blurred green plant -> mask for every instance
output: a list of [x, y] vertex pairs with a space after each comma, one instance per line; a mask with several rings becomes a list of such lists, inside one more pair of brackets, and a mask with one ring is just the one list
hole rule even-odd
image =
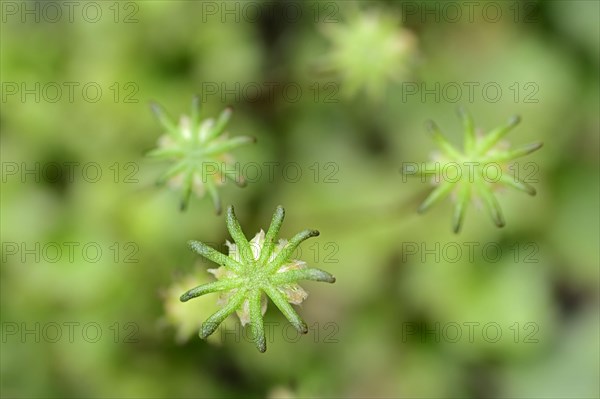
[[170, 160], [175, 163], [158, 179], [157, 184], [162, 185], [168, 182], [172, 186], [182, 189], [181, 209], [185, 210], [188, 205], [192, 191], [201, 199], [207, 191], [210, 196], [217, 214], [221, 214], [221, 202], [216, 186], [223, 185], [228, 178], [239, 186], [244, 187], [246, 183], [242, 175], [235, 172], [235, 168], [227, 167], [233, 163], [233, 158], [228, 152], [236, 148], [256, 141], [253, 137], [243, 136], [228, 138], [224, 131], [232, 113], [232, 109], [228, 107], [220, 115], [216, 121], [211, 118], [200, 121], [200, 100], [196, 95], [192, 101], [191, 115], [181, 117], [178, 125], [168, 116], [161, 106], [155, 103], [151, 105], [153, 111], [160, 123], [167, 133], [160, 137], [158, 143], [158, 148], [149, 151], [146, 156], [151, 158], [163, 160]]
[[309, 331], [307, 325], [289, 304], [300, 305], [309, 295], [296, 283], [301, 280], [309, 280], [335, 283], [335, 278], [330, 274], [317, 268], [308, 268], [305, 262], [290, 258], [294, 252], [304, 240], [320, 235], [317, 230], [305, 230], [295, 235], [290, 241], [282, 240], [275, 242], [284, 218], [284, 210], [281, 206], [277, 207], [266, 235], [262, 229], [251, 241], [247, 240], [234, 213], [233, 206], [229, 206], [226, 218], [227, 227], [235, 243], [226, 243], [229, 249], [228, 257], [199, 241], [190, 241], [189, 246], [197, 253], [222, 266], [217, 269], [208, 269], [218, 280], [186, 291], [179, 299], [183, 302], [210, 293], [217, 292], [221, 293], [220, 301], [224, 306], [207, 319], [202, 325], [199, 336], [204, 339], [211, 335], [228, 316], [236, 312], [243, 326], [249, 323], [253, 333], [252, 337], [260, 353], [266, 351], [266, 343], [263, 316], [267, 309], [267, 295], [296, 329], [304, 335]]
[[381, 98], [389, 81], [397, 82], [408, 75], [416, 53], [416, 38], [410, 30], [400, 28], [400, 18], [396, 13], [374, 8], [362, 11], [357, 7], [349, 7], [346, 13], [347, 17], [345, 23], [324, 24], [321, 31], [332, 43], [332, 49], [330, 53], [323, 61], [323, 69], [337, 74], [342, 81], [342, 93], [347, 97], [354, 97], [362, 88], [370, 100], [377, 100]]
[[[535, 188], [509, 173], [511, 161], [542, 148], [542, 142], [535, 142], [511, 150], [508, 142], [500, 142], [503, 137], [520, 122], [520, 117], [516, 116], [511, 117], [506, 125], [496, 128], [486, 135], [476, 134], [472, 117], [464, 108], [459, 108], [458, 112], [463, 122], [464, 136], [463, 150], [458, 149], [447, 141], [433, 121], [427, 121], [427, 128], [441, 152], [434, 155], [432, 162], [424, 163], [420, 165], [406, 165], [402, 173], [428, 177], [433, 175], [433, 181], [437, 186], [417, 209], [421, 214], [453, 193], [455, 202], [452, 225], [455, 233], [460, 231], [468, 204], [472, 197], [482, 201], [491, 218], [498, 227], [503, 227], [505, 223], [501, 208], [494, 194], [494, 189], [503, 186], [512, 187], [533, 196], [536, 192]], [[449, 168], [455, 168], [456, 176], [451, 178], [447, 177]]]

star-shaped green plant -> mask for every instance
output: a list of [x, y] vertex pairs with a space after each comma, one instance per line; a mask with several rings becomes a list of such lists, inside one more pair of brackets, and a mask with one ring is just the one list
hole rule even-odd
[[152, 109], [160, 123], [167, 133], [160, 137], [157, 148], [148, 152], [146, 156], [157, 159], [171, 160], [175, 163], [158, 179], [158, 184], [170, 183], [172, 187], [181, 187], [183, 192], [180, 209], [185, 210], [193, 190], [200, 199], [208, 192], [213, 202], [217, 214], [221, 214], [221, 203], [216, 186], [223, 185], [228, 178], [241, 187], [245, 187], [245, 181], [241, 173], [237, 173], [235, 168], [231, 166], [233, 159], [228, 152], [238, 147], [255, 141], [253, 137], [240, 136], [229, 139], [224, 131], [232, 113], [231, 108], [226, 108], [220, 115], [216, 121], [211, 118], [200, 121], [200, 102], [196, 95], [192, 102], [191, 116], [181, 116], [177, 126], [159, 105], [153, 102]]
[[284, 218], [284, 210], [280, 205], [276, 210], [266, 236], [262, 230], [249, 242], [244, 235], [231, 205], [227, 211], [226, 219], [227, 227], [235, 243], [227, 243], [229, 250], [228, 257], [199, 241], [189, 241], [191, 249], [206, 258], [220, 265], [219, 269], [208, 269], [218, 280], [191, 289], [182, 295], [180, 300], [184, 302], [199, 296], [215, 292], [221, 293], [220, 301], [224, 306], [211, 316], [202, 325], [199, 336], [203, 339], [211, 335], [224, 320], [235, 311], [238, 315], [242, 325], [250, 324], [253, 339], [259, 351], [263, 353], [266, 349], [266, 343], [263, 319], [267, 303], [266, 296], [268, 296], [295, 328], [304, 335], [308, 330], [307, 326], [289, 303], [297, 305], [304, 301], [308, 294], [296, 283], [300, 280], [309, 280], [333, 283], [336, 279], [327, 272], [314, 268], [308, 268], [305, 262], [291, 259], [294, 252], [303, 241], [311, 237], [319, 236], [319, 232], [315, 230], [305, 230], [297, 234], [289, 241], [276, 239]]
[[453, 193], [455, 201], [453, 220], [453, 227], [455, 234], [460, 231], [468, 204], [472, 197], [483, 203], [495, 224], [499, 227], [503, 227], [505, 223], [500, 206], [494, 194], [495, 189], [502, 186], [512, 187], [533, 196], [537, 192], [532, 186], [509, 173], [510, 161], [531, 153], [542, 147], [542, 143], [538, 142], [512, 149], [500, 141], [521, 119], [517, 116], [512, 116], [506, 125], [496, 128], [486, 135], [476, 135], [472, 117], [463, 109], [459, 107], [459, 114], [463, 122], [464, 132], [464, 147], [461, 151], [447, 141], [433, 121], [427, 122], [427, 127], [441, 152], [433, 161], [419, 165], [406, 165], [402, 171], [406, 174], [417, 175], [425, 177], [433, 176], [433, 181], [437, 186], [417, 209], [421, 214]]
[[390, 81], [398, 82], [407, 76], [416, 54], [416, 37], [409, 30], [401, 28], [401, 17], [395, 13], [387, 10], [373, 8], [362, 10], [349, 4], [345, 9], [346, 18], [344, 22], [338, 23], [327, 23], [322, 25], [323, 34], [332, 42], [332, 49], [330, 53], [323, 61], [323, 69], [338, 74], [342, 83], [342, 93], [348, 97], [353, 97], [363, 88], [370, 100], [379, 100], [384, 93], [386, 87]]

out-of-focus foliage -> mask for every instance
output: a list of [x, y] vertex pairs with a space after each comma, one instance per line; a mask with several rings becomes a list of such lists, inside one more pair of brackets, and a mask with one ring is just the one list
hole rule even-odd
[[[599, 2], [582, 0], [537, 2], [378, 2], [202, 2], [188, 1], [74, 2], [71, 19], [67, 3], [3, 0], [0, 44], [2, 189], [1, 196], [1, 397], [453, 397], [586, 398], [599, 396], [599, 178]], [[216, 298], [208, 296], [183, 305], [177, 299], [185, 290], [213, 279], [205, 270], [216, 266], [200, 259], [186, 247], [187, 240], [200, 240], [222, 250], [228, 236], [222, 216], [216, 216], [209, 198], [193, 198], [186, 212], [178, 210], [179, 194], [153, 184], [165, 167], [142, 156], [156, 145], [161, 129], [149, 110], [153, 100], [172, 110], [187, 110], [194, 94], [200, 94], [204, 115], [218, 115], [227, 105], [236, 109], [227, 130], [257, 139], [256, 144], [236, 149], [235, 157], [249, 185], [242, 189], [229, 184], [219, 189], [223, 203], [235, 205], [248, 238], [257, 233], [279, 203], [289, 213], [280, 235], [289, 236], [309, 226], [322, 233], [297, 257], [336, 276], [335, 285], [305, 284], [311, 298], [297, 311], [309, 324], [309, 334], [300, 337], [271, 306], [266, 314], [268, 351], [261, 355], [233, 316], [206, 342], [197, 337], [201, 322], [217, 309]], [[452, 143], [460, 143], [462, 128], [455, 115], [458, 104], [468, 108], [482, 132], [502, 124], [508, 115], [519, 114], [523, 121], [510, 137], [514, 143], [544, 142], [544, 147], [514, 166], [538, 192], [534, 198], [509, 189], [497, 194], [508, 224], [501, 230], [490, 224], [485, 210], [469, 207], [461, 235], [453, 234], [448, 220], [453, 204], [449, 201], [420, 216], [415, 211], [432, 187], [418, 179], [404, 179], [400, 172], [405, 162], [423, 162], [434, 149], [422, 123], [433, 118]], [[357, 35], [351, 19], [383, 14], [393, 30], [410, 36], [414, 59], [386, 58], [384, 71], [398, 74], [347, 81], [352, 70], [327, 72], [322, 67], [347, 35], [331, 40], [328, 30]], [[379, 102], [366, 96], [374, 83]], [[351, 65], [367, 66], [369, 53]]]

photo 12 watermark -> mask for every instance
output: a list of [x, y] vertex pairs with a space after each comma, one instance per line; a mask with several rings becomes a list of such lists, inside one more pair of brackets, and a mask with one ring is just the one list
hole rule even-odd
[[118, 242], [102, 243], [93, 241], [79, 242], [80, 241], [50, 242], [30, 242], [2, 241], [2, 262], [17, 262], [25, 264], [51, 263], [78, 263], [80, 262], [94, 264], [103, 260], [117, 264], [124, 263], [139, 263], [138, 252], [139, 254], [139, 245], [135, 242], [130, 241], [126, 242]]
[[540, 22], [537, 11], [539, 6], [538, 2], [532, 1], [510, 0], [512, 1], [401, 1], [400, 6], [403, 23], [412, 20], [416, 20], [422, 23], [475, 23], [481, 21], [488, 23], [498, 23], [506, 21], [516, 23], [535, 23]]
[[138, 93], [139, 93], [139, 84], [133, 81], [121, 82], [110, 82], [104, 83], [93, 81], [46, 81], [42, 82], [38, 81], [4, 81], [1, 83], [2, 99], [2, 103], [16, 102], [25, 103], [72, 103], [79, 102], [92, 103], [97, 103], [103, 99], [116, 103], [129, 104], [135, 104], [139, 103]]
[[402, 262], [417, 261], [421, 263], [451, 263], [464, 262], [473, 263], [479, 260], [482, 260], [488, 263], [497, 263], [503, 260], [510, 260], [516, 263], [539, 263], [539, 245], [534, 242], [515, 242], [511, 244], [501, 243], [491, 241], [487, 242], [468, 241], [428, 242], [423, 241], [421, 242], [403, 242], [401, 246], [402, 256]]
[[429, 342], [442, 343], [467, 343], [472, 344], [478, 342], [493, 344], [500, 342], [509, 342], [517, 344], [534, 344], [539, 343], [539, 339], [536, 337], [540, 329], [536, 322], [515, 322], [508, 324], [500, 323], [493, 321], [486, 322], [464, 321], [459, 322], [453, 321], [448, 322], [404, 322], [401, 326], [401, 343], [416, 342], [425, 343]]
[[19, 183], [23, 184], [44, 182], [51, 183], [65, 182], [70, 183], [80, 182], [89, 183], [107, 182], [128, 184], [139, 183], [138, 174], [140, 168], [138, 163], [132, 161], [124, 162], [112, 162], [107, 164], [93, 161], [84, 162], [74, 161], [50, 162], [38, 162], [40, 161], [26, 162], [5, 161], [0, 163], [1, 169], [2, 183]]
[[340, 182], [338, 175], [340, 168], [338, 163], [331, 161], [319, 162], [315, 162], [308, 164], [292, 161], [286, 162], [270, 161], [260, 162], [221, 162], [207, 161], [202, 164], [202, 169], [201, 182], [214, 181], [224, 184], [229, 179], [251, 183], [265, 182], [269, 183], [282, 182], [286, 183], [311, 182], [317, 184], [336, 184]]
[[402, 178], [402, 182], [405, 183], [410, 179], [420, 178], [420, 183], [427, 183], [432, 182], [439, 184], [442, 182], [457, 183], [459, 182], [474, 183], [480, 178], [486, 182], [491, 184], [500, 182], [508, 178], [508, 180], [516, 183], [520, 182], [530, 184], [539, 182], [537, 175], [540, 169], [538, 164], [532, 161], [522, 162], [515, 161], [507, 165], [496, 162], [489, 162], [469, 161], [459, 162], [451, 161], [445, 162], [431, 161], [429, 162], [403, 162], [400, 171]]
[[1, 341], [3, 344], [10, 343], [19, 343], [23, 344], [34, 343], [84, 343], [91, 344], [100, 342], [127, 343], [137, 343], [140, 341], [138, 336], [140, 328], [138, 324], [130, 321], [126, 322], [102, 323], [94, 321], [80, 322], [82, 321], [38, 322], [7, 321], [1, 323]]
[[477, 102], [496, 103], [504, 99], [517, 103], [529, 104], [530, 103], [539, 103], [539, 94], [540, 88], [538, 83], [530, 81], [522, 82], [517, 81], [506, 83], [491, 81], [482, 82], [470, 81], [428, 82], [415, 82], [405, 81], [400, 84], [401, 99], [403, 103], [411, 102], [430, 103], [472, 103]]
[[201, 1], [200, 21], [203, 23], [213, 22], [228, 23], [258, 23], [265, 19], [275, 19], [290, 24], [297, 24], [305, 21], [315, 23], [339, 23], [340, 3], [331, 1], [242, 1], [227, 1]]
[[83, 23], [94, 24], [105, 22], [131, 24], [138, 23], [139, 3], [132, 1], [1, 1], [0, 5], [2, 14], [2, 23], [11, 22], [45, 24], [64, 23]]
[[214, 101], [218, 101], [224, 103], [255, 103], [259, 102], [272, 104], [277, 102], [286, 103], [297, 103], [303, 99], [316, 103], [325, 104], [340, 102], [339, 91], [339, 84], [335, 82], [313, 82], [309, 84], [294, 82], [278, 82], [274, 81], [266, 82], [213, 82], [207, 81], [201, 84], [201, 102]]

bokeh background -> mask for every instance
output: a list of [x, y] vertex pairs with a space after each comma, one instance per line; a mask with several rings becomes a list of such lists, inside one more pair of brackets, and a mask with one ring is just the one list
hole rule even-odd
[[[2, 163], [1, 397], [403, 397], [593, 398], [599, 396], [599, 212], [599, 3], [595, 1], [399, 2], [268, 2], [130, 1], [64, 2], [2, 1], [1, 54], [2, 103], [0, 115]], [[193, 94], [203, 96], [203, 117], [215, 117], [228, 104], [235, 108], [228, 132], [257, 137], [257, 144], [233, 151], [239, 165], [261, 165], [261, 173], [242, 189], [228, 184], [220, 190], [224, 204], [234, 204], [247, 236], [267, 227], [276, 204], [283, 204], [288, 214], [280, 235], [287, 239], [303, 228], [318, 228], [322, 236], [302, 244], [302, 259], [337, 276], [336, 284], [304, 283], [310, 295], [299, 311], [312, 329], [298, 339], [272, 304], [265, 319], [273, 325], [266, 354], [258, 353], [233, 316], [208, 343], [197, 338], [198, 325], [216, 308], [216, 295], [181, 304], [176, 300], [184, 290], [213, 278], [204, 270], [213, 266], [187, 249], [186, 241], [194, 238], [221, 247], [228, 237], [223, 216], [216, 216], [208, 198], [193, 198], [187, 212], [179, 211], [180, 192], [153, 184], [168, 164], [143, 158], [164, 132], [149, 110], [150, 101], [160, 102], [174, 118], [188, 113]], [[518, 162], [539, 193], [534, 198], [510, 189], [498, 194], [508, 225], [498, 230], [483, 210], [470, 207], [461, 235], [451, 233], [451, 200], [420, 216], [415, 210], [432, 187], [416, 179], [404, 179], [399, 171], [404, 162], [425, 162], [434, 148], [422, 124], [433, 118], [454, 144], [463, 140], [456, 106], [466, 106], [483, 132], [500, 125], [516, 113], [523, 121], [507, 138], [514, 146], [543, 140], [544, 148]], [[380, 70], [370, 64], [379, 54], [396, 54]], [[357, 47], [342, 58], [335, 51]]]

